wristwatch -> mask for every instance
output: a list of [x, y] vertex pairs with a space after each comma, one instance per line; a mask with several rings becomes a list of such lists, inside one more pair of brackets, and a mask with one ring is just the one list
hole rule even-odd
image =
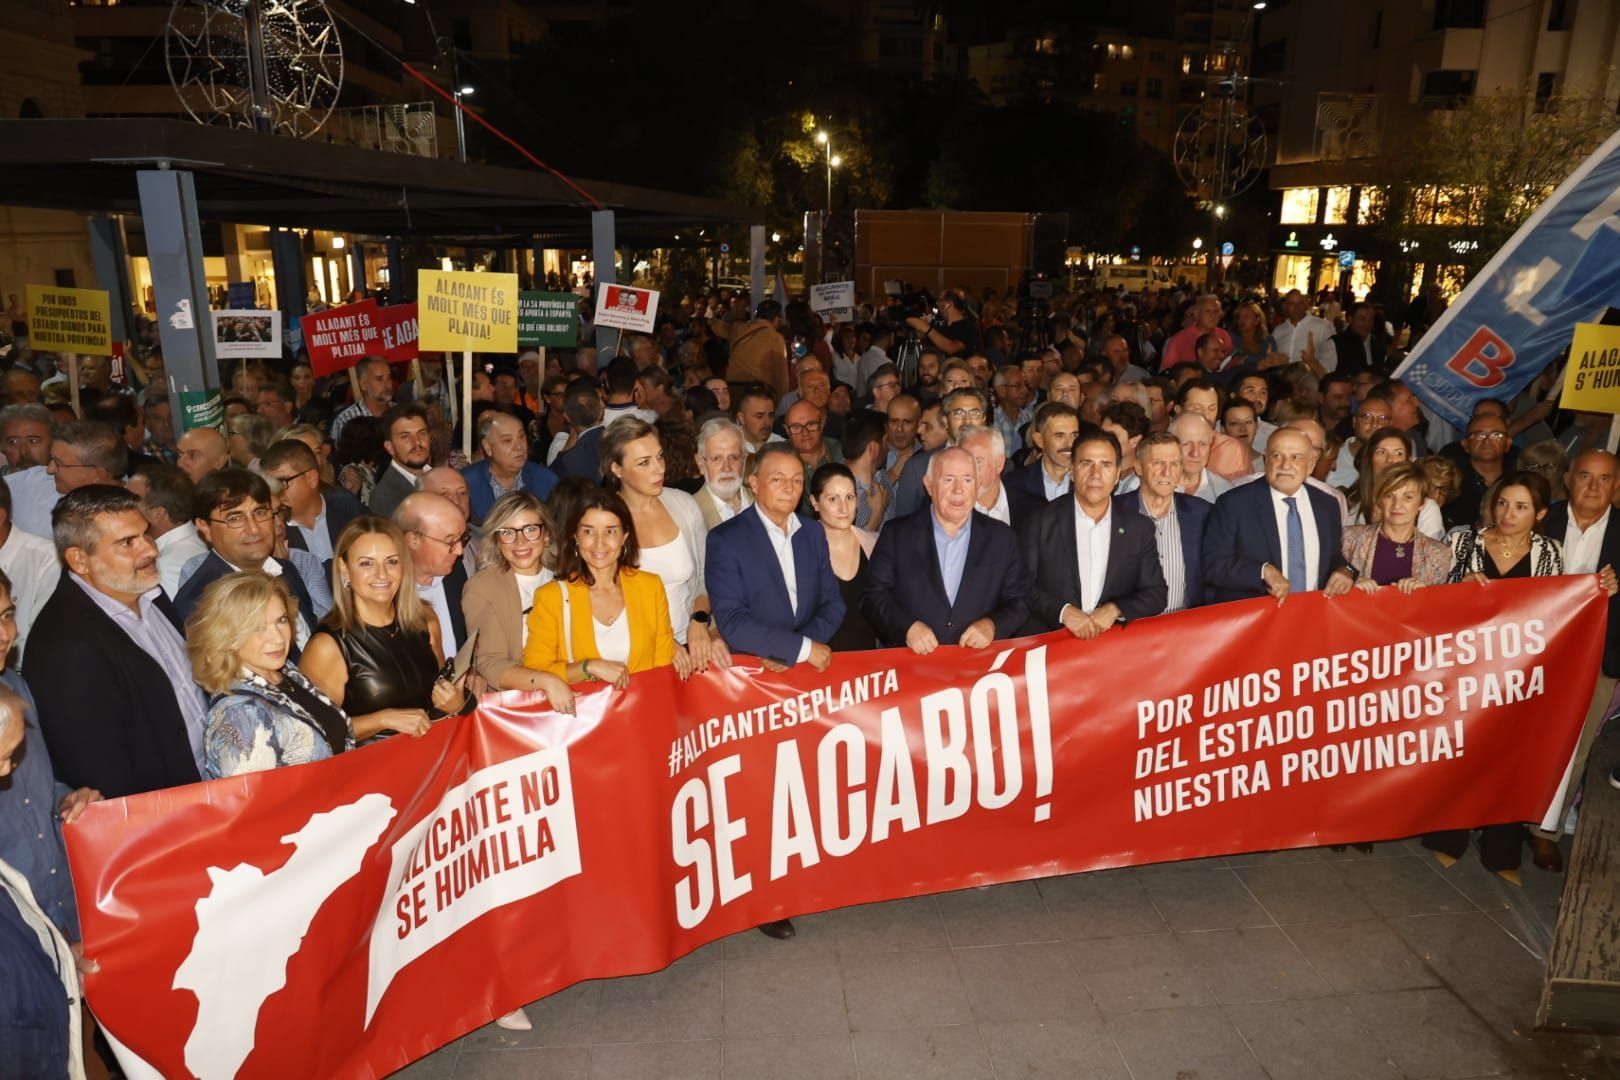
[[689, 620], [709, 627], [712, 622], [710, 611], [698, 610], [692, 613]]

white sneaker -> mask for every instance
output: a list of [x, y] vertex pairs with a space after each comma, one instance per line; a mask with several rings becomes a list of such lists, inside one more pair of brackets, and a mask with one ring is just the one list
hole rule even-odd
[[532, 1031], [532, 1024], [522, 1007], [496, 1019], [495, 1024], [504, 1030], [517, 1031]]

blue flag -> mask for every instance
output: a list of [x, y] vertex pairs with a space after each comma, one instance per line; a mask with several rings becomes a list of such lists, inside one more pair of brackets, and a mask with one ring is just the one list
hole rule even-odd
[[1397, 372], [1431, 410], [1459, 428], [1465, 428], [1477, 400], [1491, 398], [1510, 401], [1569, 344], [1576, 322], [1594, 321], [1620, 297], [1620, 132], [1616, 132], [1552, 193], [1470, 283], [1419, 342]]

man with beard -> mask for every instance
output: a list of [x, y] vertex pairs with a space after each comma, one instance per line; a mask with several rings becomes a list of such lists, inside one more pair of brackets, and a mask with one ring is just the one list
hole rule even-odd
[[413, 404], [403, 404], [392, 408], [383, 416], [384, 448], [392, 458], [373, 488], [369, 505], [370, 512], [379, 516], [390, 517], [401, 501], [420, 488], [421, 476], [430, 465], [431, 443], [425, 410]]
[[697, 465], [705, 483], [694, 496], [702, 513], [706, 527], [712, 529], [748, 507], [752, 499], [743, 485], [744, 439], [742, 428], [730, 420], [716, 418], [705, 423], [697, 435]]
[[1072, 498], [1061, 498], [1044, 505], [1023, 533], [1023, 555], [1031, 576], [1031, 617], [1023, 633], [1042, 633], [1062, 627], [1081, 640], [1092, 640], [1120, 623], [1159, 614], [1165, 609], [1167, 592], [1151, 525], [1139, 515], [1117, 511], [1113, 500], [1122, 451], [1112, 434], [1091, 429], [1076, 439], [1071, 456]]
[[59, 779], [72, 786], [94, 788], [110, 799], [197, 782], [203, 774], [203, 741], [207, 704], [193, 677], [180, 622], [159, 586], [157, 551], [136, 495], [120, 487], [99, 484], [83, 487], [63, 497], [53, 513], [55, 547], [67, 571], [33, 627], [23, 671], [38, 703], [40, 723]]

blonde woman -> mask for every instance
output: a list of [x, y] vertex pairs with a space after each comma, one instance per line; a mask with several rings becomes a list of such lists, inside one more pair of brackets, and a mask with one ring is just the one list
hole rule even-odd
[[1270, 334], [1264, 311], [1256, 302], [1245, 302], [1237, 307], [1234, 314], [1233, 350], [1228, 369], [1251, 367], [1276, 366], [1266, 363], [1268, 359], [1276, 354], [1276, 343]]
[[1452, 552], [1447, 544], [1420, 534], [1417, 520], [1425, 500], [1426, 476], [1423, 468], [1411, 462], [1395, 463], [1379, 473], [1372, 491], [1373, 523], [1347, 526], [1342, 537], [1342, 553], [1358, 575], [1356, 587], [1372, 593], [1391, 584], [1407, 594], [1421, 587], [1446, 583], [1452, 565]]
[[566, 683], [552, 673], [523, 667], [522, 658], [528, 635], [528, 618], [536, 591], [554, 578], [545, 560], [556, 533], [548, 510], [541, 500], [530, 491], [512, 491], [495, 500], [481, 527], [483, 539], [479, 551], [479, 570], [464, 586], [462, 604], [468, 634], [478, 633], [476, 667], [493, 689], [541, 690], [556, 711], [572, 713], [574, 696]]
[[347, 715], [289, 660], [297, 604], [279, 579], [256, 573], [238, 572], [217, 579], [205, 589], [186, 627], [187, 648], [195, 680], [211, 698], [203, 741], [207, 777], [216, 778], [321, 760], [353, 748], [353, 732]]
[[270, 419], [251, 413], [231, 417], [225, 424], [230, 457], [233, 463], [241, 467], [253, 469], [257, 467], [259, 457], [269, 445], [274, 430]]
[[392, 733], [424, 735], [432, 721], [457, 712], [470, 704], [466, 690], [436, 677], [444, 661], [438, 619], [430, 617], [415, 588], [401, 586], [415, 579], [414, 567], [402, 533], [391, 520], [368, 514], [355, 519], [344, 529], [334, 547], [333, 572], [334, 605], [321, 631], [313, 635], [302, 653], [302, 664], [310, 680], [350, 715], [356, 742]]

